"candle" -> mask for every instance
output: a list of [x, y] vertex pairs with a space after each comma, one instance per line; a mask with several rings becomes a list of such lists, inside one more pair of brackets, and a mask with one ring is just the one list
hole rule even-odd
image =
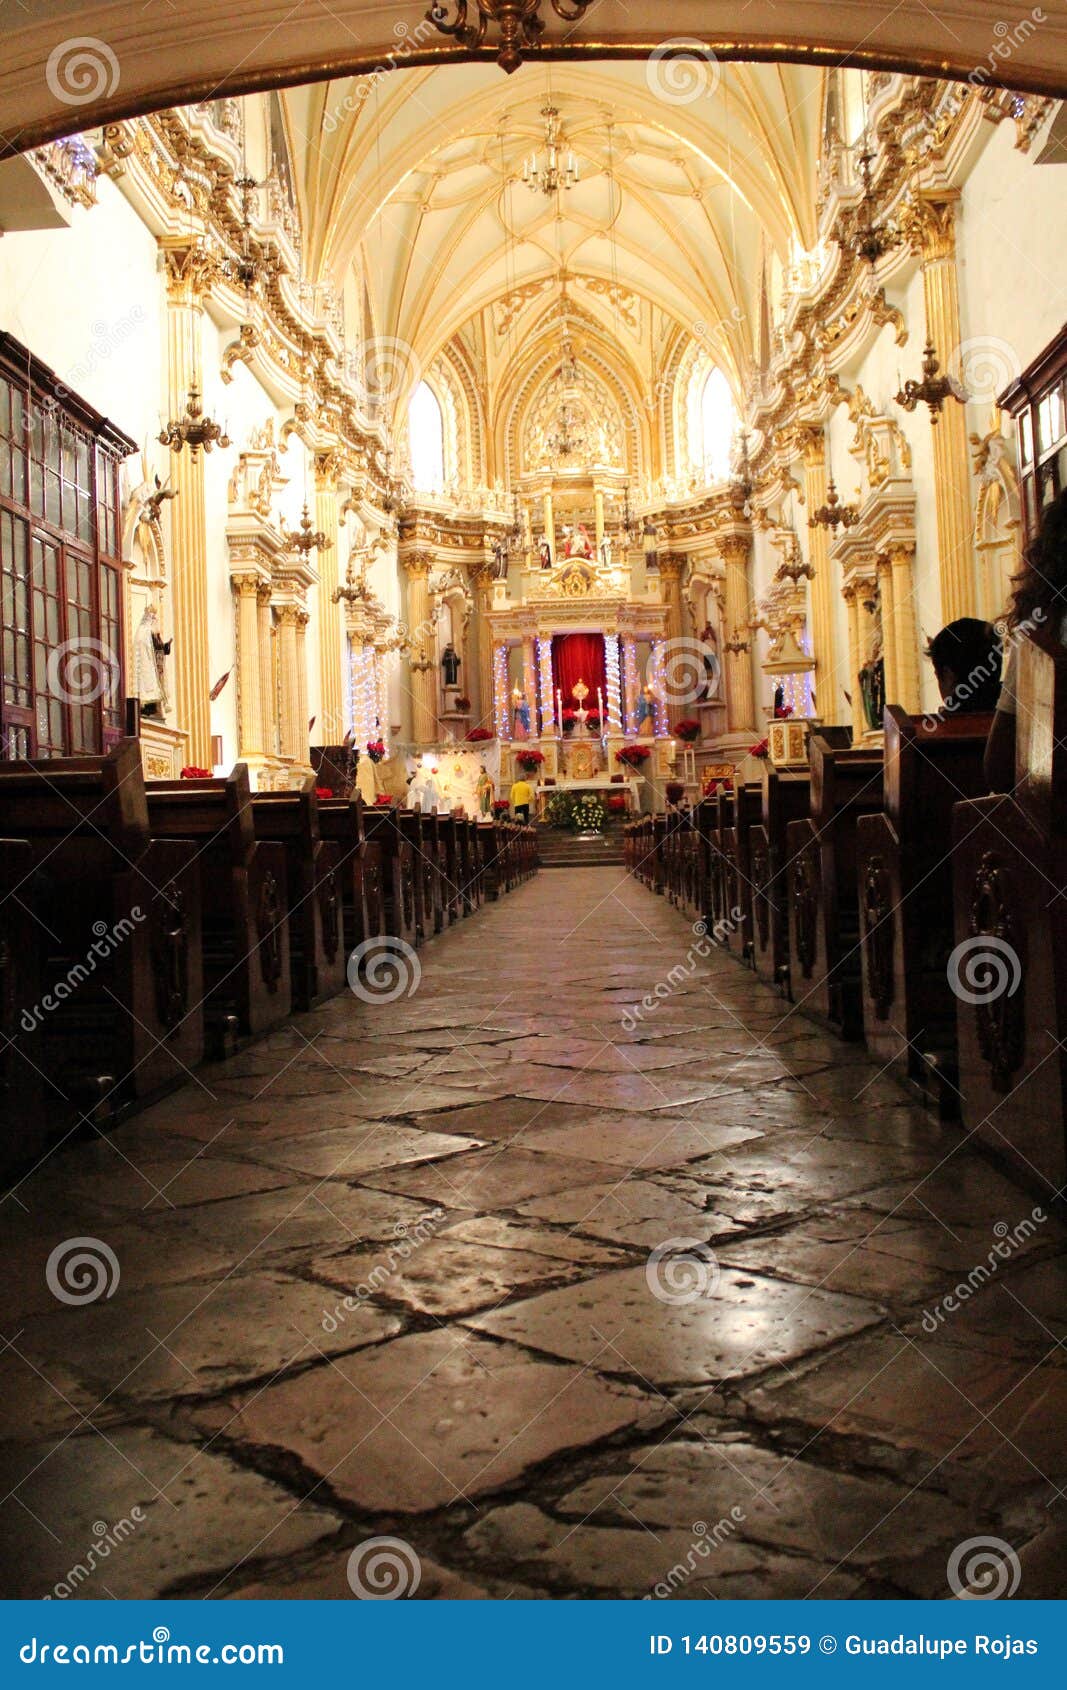
[[602, 690], [598, 685], [597, 693], [599, 718], [600, 722], [601, 734], [605, 731], [605, 723], [603, 705]]
[[561, 696], [561, 689], [557, 688], [556, 695], [557, 732], [562, 732], [563, 722], [563, 718]]

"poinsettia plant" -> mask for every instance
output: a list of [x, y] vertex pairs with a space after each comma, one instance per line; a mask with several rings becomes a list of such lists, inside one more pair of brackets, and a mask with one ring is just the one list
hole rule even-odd
[[509, 801], [505, 799], [498, 799], [493, 801], [492, 808], [493, 814], [498, 817], [503, 817], [508, 815], [510, 807]]
[[545, 760], [543, 753], [535, 748], [528, 748], [517, 753], [516, 761], [520, 768], [529, 772], [535, 771]]
[[619, 793], [614, 794], [610, 794], [607, 799], [607, 807], [610, 812], [615, 813], [625, 812], [628, 806], [628, 801], [626, 795]]
[[383, 740], [380, 738], [367, 743], [367, 753], [372, 762], [376, 764], [383, 760], [386, 754], [386, 748]]
[[315, 794], [316, 798], [321, 800], [334, 798], [334, 790], [329, 787], [323, 786], [315, 788]]
[[491, 731], [483, 727], [476, 727], [467, 732], [465, 737], [468, 742], [479, 743], [491, 740], [495, 737]]
[[392, 807], [394, 802], [392, 795], [391, 794], [377, 794], [374, 801], [376, 807]]
[[676, 724], [674, 731], [676, 737], [687, 743], [693, 743], [701, 737], [702, 727], [698, 719], [684, 718]]
[[465, 695], [459, 695], [455, 700], [455, 708], [461, 712], [470, 710], [471, 706], [471, 699]]
[[636, 769], [640, 767], [651, 755], [651, 748], [646, 745], [630, 744], [622, 747], [616, 754], [616, 761]]
[[205, 779], [211, 778], [213, 772], [209, 769], [193, 765], [189, 765], [182, 768], [180, 772], [180, 778], [184, 780]]
[[587, 726], [594, 731], [599, 731], [601, 724], [601, 716], [599, 710], [594, 709], [587, 712]]
[[765, 737], [749, 748], [749, 755], [762, 760], [767, 758], [769, 754], [769, 737]]

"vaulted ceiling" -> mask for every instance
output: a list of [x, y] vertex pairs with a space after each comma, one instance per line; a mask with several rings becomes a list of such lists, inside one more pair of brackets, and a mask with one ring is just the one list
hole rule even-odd
[[[664, 67], [621, 63], [526, 65], [508, 79], [494, 67], [471, 64], [305, 86], [284, 95], [300, 195], [308, 275], [341, 286], [354, 260], [370, 280], [376, 332], [405, 344], [424, 368], [450, 339], [484, 319], [480, 345], [492, 377], [494, 360], [510, 365], [539, 327], [557, 315], [563, 290], [633, 365], [635, 389], [648, 390], [657, 358], [674, 329], [704, 338], [736, 376], [751, 338], [762, 269], [774, 253], [783, 261], [815, 242], [815, 184], [824, 72], [788, 65], [717, 65], [697, 54]], [[576, 156], [580, 181], [553, 195], [530, 190], [521, 179], [524, 158], [545, 154], [545, 104], [558, 109], [562, 152]]]

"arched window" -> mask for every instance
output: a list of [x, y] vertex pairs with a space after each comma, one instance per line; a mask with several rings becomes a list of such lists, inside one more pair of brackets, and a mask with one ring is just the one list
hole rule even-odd
[[416, 388], [409, 407], [409, 437], [412, 472], [415, 489], [424, 492], [440, 491], [444, 483], [444, 427], [441, 407], [435, 394], [426, 382], [422, 380]]
[[704, 383], [693, 394], [696, 403], [691, 405], [689, 424], [689, 451], [691, 470], [706, 483], [724, 480], [729, 476], [732, 443], [738, 425], [737, 416], [728, 382], [720, 369], [716, 367], [710, 370]]

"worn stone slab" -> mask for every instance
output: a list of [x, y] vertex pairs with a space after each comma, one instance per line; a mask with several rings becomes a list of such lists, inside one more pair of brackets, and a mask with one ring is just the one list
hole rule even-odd
[[442, 1157], [479, 1147], [481, 1141], [431, 1132], [393, 1121], [377, 1122], [358, 1122], [286, 1139], [272, 1139], [255, 1153], [259, 1162], [301, 1174], [348, 1180], [370, 1171]]
[[361, 1509], [416, 1514], [491, 1492], [546, 1458], [590, 1445], [626, 1427], [649, 1425], [662, 1416], [664, 1409], [641, 1392], [599, 1378], [585, 1370], [536, 1359], [511, 1346], [494, 1343], [462, 1329], [447, 1327], [394, 1340], [370, 1353], [350, 1355], [258, 1393], [245, 1402], [228, 1428], [227, 1437], [290, 1450], [310, 1469], [327, 1476], [330, 1489]]
[[[144, 1598], [164, 1595], [174, 1583], [254, 1564], [256, 1559], [295, 1553], [334, 1532], [342, 1522], [317, 1501], [301, 1501], [271, 1481], [237, 1466], [223, 1454], [176, 1442], [143, 1428], [112, 1428], [105, 1438], [92, 1432], [52, 1444], [5, 1446], [2, 1457], [4, 1503], [0, 1503], [0, 1583], [7, 1598], [70, 1594], [93, 1600]], [[105, 1556], [101, 1553], [107, 1538], [115, 1540]]]
[[436, 1205], [412, 1201], [396, 1195], [328, 1180], [275, 1192], [206, 1205], [188, 1212], [188, 1225], [226, 1251], [227, 1265], [261, 1266], [267, 1256], [307, 1246], [343, 1248], [366, 1241], [392, 1238], [425, 1222]]
[[453, 1209], [475, 1210], [513, 1208], [531, 1196], [561, 1191], [602, 1178], [602, 1165], [568, 1158], [537, 1154], [524, 1148], [494, 1146], [435, 1162], [368, 1176], [364, 1183], [379, 1190], [399, 1192]]
[[479, 1140], [509, 1140], [539, 1133], [547, 1128], [580, 1125], [589, 1120], [591, 1112], [583, 1107], [558, 1105], [540, 1100], [509, 1096], [487, 1103], [479, 1101], [459, 1105], [454, 1108], [418, 1115], [414, 1119], [414, 1124], [429, 1131], [467, 1135]]
[[708, 1208], [702, 1188], [694, 1182], [678, 1181], [674, 1187], [657, 1180], [632, 1176], [594, 1183], [517, 1205], [519, 1216], [566, 1225], [577, 1233], [650, 1250], [668, 1237], [682, 1235], [706, 1240], [734, 1229], [732, 1223], [717, 1210]]
[[685, 1120], [663, 1119], [658, 1116], [628, 1116], [598, 1110], [579, 1125], [542, 1130], [530, 1141], [531, 1149], [607, 1163], [626, 1171], [675, 1167], [711, 1155], [719, 1155], [761, 1135], [739, 1126], [699, 1126]]
[[21, 1341], [25, 1352], [48, 1377], [56, 1364], [63, 1364], [100, 1395], [137, 1399], [213, 1394], [317, 1360], [321, 1355], [382, 1341], [400, 1332], [402, 1323], [396, 1316], [363, 1302], [332, 1327], [323, 1319], [337, 1301], [321, 1287], [275, 1274], [252, 1273], [124, 1295], [121, 1285], [114, 1298], [40, 1318], [28, 1324]]
[[[470, 1320], [472, 1327], [611, 1373], [628, 1375], [660, 1385], [721, 1382], [794, 1361], [806, 1353], [860, 1331], [881, 1319], [879, 1310], [867, 1301], [725, 1268], [707, 1277], [707, 1290], [683, 1303], [668, 1303], [652, 1293], [646, 1268], [609, 1271], [579, 1285], [547, 1293]], [[668, 1282], [665, 1269], [657, 1283]]]
[[307, 1271], [344, 1293], [352, 1294], [362, 1287], [365, 1295], [404, 1305], [419, 1313], [448, 1318], [496, 1306], [513, 1295], [538, 1287], [570, 1282], [583, 1276], [583, 1267], [576, 1261], [515, 1249], [498, 1249], [484, 1243], [468, 1243], [451, 1234], [413, 1243], [407, 1256], [399, 1256], [395, 1246], [314, 1258]]
[[597, 1266], [616, 1264], [626, 1259], [628, 1251], [586, 1239], [563, 1227], [550, 1227], [500, 1216], [463, 1217], [449, 1226], [447, 1236], [471, 1243], [502, 1249], [513, 1249], [547, 1256], [556, 1259]]

